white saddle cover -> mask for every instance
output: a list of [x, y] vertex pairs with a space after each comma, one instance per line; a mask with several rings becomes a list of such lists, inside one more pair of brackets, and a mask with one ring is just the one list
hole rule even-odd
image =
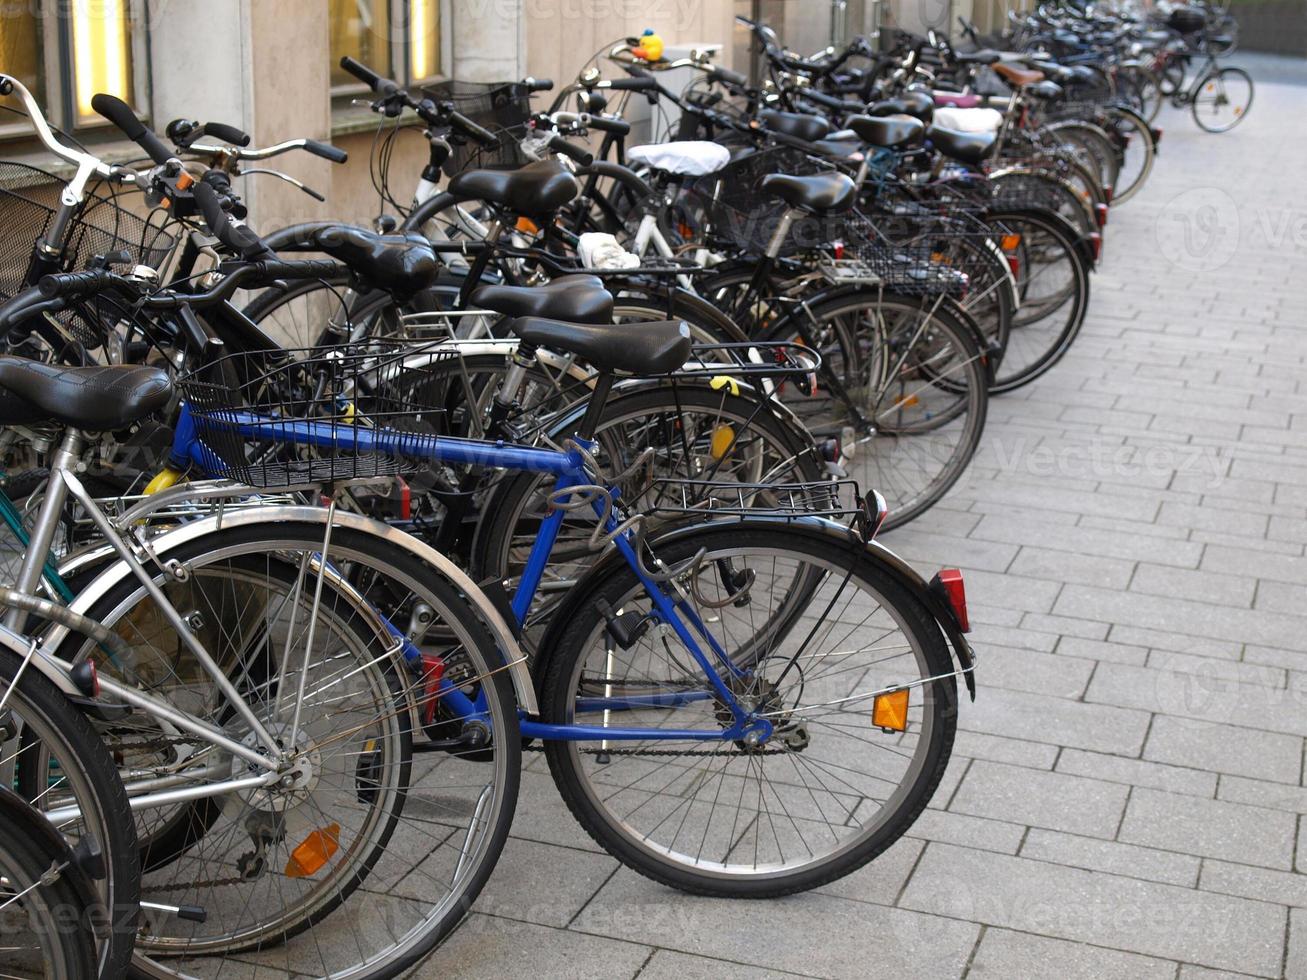
[[722, 145], [707, 141], [674, 141], [668, 143], [644, 145], [631, 148], [627, 153], [628, 158], [666, 172], [687, 176], [700, 176], [717, 172], [730, 161], [730, 151]]
[[989, 108], [963, 108], [940, 106], [935, 108], [933, 115], [933, 124], [943, 128], [966, 133], [996, 133], [1002, 127], [1003, 115], [997, 110]]

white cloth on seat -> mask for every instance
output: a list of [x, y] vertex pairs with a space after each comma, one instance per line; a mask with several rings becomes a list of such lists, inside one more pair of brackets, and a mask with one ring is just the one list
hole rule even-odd
[[627, 157], [631, 160], [647, 164], [651, 167], [671, 173], [688, 176], [700, 176], [720, 171], [730, 160], [730, 151], [724, 146], [713, 142], [688, 140], [638, 146], [627, 151]]
[[933, 124], [942, 128], [965, 133], [997, 133], [1001, 127], [1003, 122], [1003, 114], [997, 110], [989, 108], [963, 108], [940, 106], [934, 109]]
[[637, 267], [641, 264], [640, 257], [624, 249], [611, 234], [592, 232], [579, 235], [577, 251], [583, 267], [593, 269], [627, 269]]

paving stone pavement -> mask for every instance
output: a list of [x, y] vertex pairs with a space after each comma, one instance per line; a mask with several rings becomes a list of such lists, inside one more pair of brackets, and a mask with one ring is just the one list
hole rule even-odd
[[1090, 316], [1071, 353], [1042, 381], [992, 402], [982, 451], [964, 485], [915, 526], [890, 534], [887, 541], [924, 571], [959, 564], [967, 574], [974, 643], [980, 652], [978, 700], [962, 706], [956, 755], [930, 807], [906, 837], [862, 872], [810, 894], [761, 904], [686, 897], [640, 878], [594, 847], [563, 807], [538, 756], [531, 758], [511, 844], [470, 919], [415, 977], [763, 978], [790, 974], [820, 977], [1127, 978], [1307, 977], [1307, 792], [1303, 745], [1307, 732], [1307, 339], [1307, 207], [1299, 193], [1307, 178], [1307, 87], [1303, 66], [1239, 55], [1260, 82], [1250, 118], [1231, 135], [1205, 135], [1187, 115], [1165, 109], [1161, 153], [1148, 187], [1110, 215], [1104, 264], [1093, 279]]

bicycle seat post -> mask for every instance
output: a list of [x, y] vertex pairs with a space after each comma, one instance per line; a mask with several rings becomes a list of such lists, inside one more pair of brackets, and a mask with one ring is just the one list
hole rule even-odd
[[592, 442], [614, 381], [613, 371], [601, 371], [596, 377], [585, 412], [576, 434], [579, 438], [588, 442]]

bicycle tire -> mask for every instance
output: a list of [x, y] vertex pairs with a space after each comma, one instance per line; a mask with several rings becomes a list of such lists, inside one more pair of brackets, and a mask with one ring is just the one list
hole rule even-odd
[[[1057, 315], [1065, 303], [1059, 305], [1036, 319], [1022, 318], [1022, 309], [1018, 309], [1003, 359], [999, 361], [990, 391], [995, 394], [1009, 392], [1028, 384], [1044, 374], [1066, 354], [1082, 327], [1089, 308], [1090, 284], [1089, 272], [1077, 249], [1070, 228], [1056, 216], [1033, 211], [992, 212], [988, 219], [1015, 229], [1037, 229], [1063, 257], [1058, 263], [1066, 266], [1070, 275], [1068, 298], [1071, 304], [1066, 316], [1050, 330], [1043, 332], [1032, 346], [1026, 338], [1034, 337], [1041, 322]], [[1024, 302], [1028, 299], [1032, 273], [1029, 262], [1023, 264], [1018, 280], [1018, 291]], [[1023, 249], [1028, 234], [1023, 234]]]
[[[1240, 68], [1229, 66], [1210, 71], [1196, 83], [1191, 90], [1193, 97], [1190, 101], [1191, 113], [1197, 125], [1205, 131], [1214, 134], [1219, 134], [1231, 131], [1245, 118], [1253, 103], [1255, 91], [1253, 81], [1248, 72]], [[1210, 120], [1205, 121], [1199, 106], [1204, 104], [1198, 95], [1212, 84], [1217, 85], [1220, 94], [1216, 97], [1218, 101], [1225, 98], [1225, 87], [1231, 79], [1240, 79], [1247, 85], [1247, 101], [1235, 109], [1233, 121], [1224, 126], [1209, 125]]]
[[[320, 972], [370, 978], [396, 977], [426, 956], [464, 917], [489, 876], [506, 839], [515, 803], [520, 769], [520, 743], [514, 699], [491, 635], [468, 600], [442, 574], [399, 545], [350, 528], [334, 528], [330, 556], [334, 567], [356, 566], [387, 576], [378, 584], [394, 583], [426, 601], [436, 613], [432, 621], [451, 629], [488, 698], [487, 718], [494, 731], [493, 788], [488, 807], [478, 818], [479, 833], [470, 864], [446, 897], [409, 896], [435, 905], [426, 917], [410, 926], [408, 934], [391, 922], [384, 946], [366, 953], [352, 916], [364, 908], [354, 903], [355, 913], [335, 913], [371, 874], [391, 875], [397, 848], [420, 848], [426, 824], [403, 816], [418, 804], [406, 770], [397, 777], [406, 788], [392, 791], [393, 804], [337, 886], [314, 899], [299, 918], [252, 925], [230, 940], [203, 942], [180, 934], [163, 943], [158, 934], [142, 933], [134, 969], [143, 976], [164, 977], [201, 972], [242, 950], [284, 948], [297, 967], [318, 970], [306, 962], [314, 949], [323, 957], [338, 954], [340, 944], [322, 944], [314, 935], [292, 947], [295, 938], [321, 924], [349, 923], [360, 960], [343, 966], [322, 965]], [[291, 522], [239, 526], [201, 536], [172, 553], [191, 568], [190, 581], [200, 582], [206, 574], [224, 572], [220, 562], [233, 555], [237, 561], [229, 567], [252, 578], [240, 562], [289, 553], [313, 554], [322, 548], [323, 526]], [[94, 604], [92, 612], [112, 628], [131, 630], [135, 649], [143, 641], [134, 615], [144, 592], [134, 578], [124, 577]], [[399, 727], [392, 757], [397, 765], [410, 766], [412, 733], [405, 712], [387, 716]], [[147, 877], [149, 887], [186, 888], [180, 867], [171, 878]], [[337, 607], [343, 623], [357, 629], [357, 609], [347, 599]], [[381, 667], [384, 681], [386, 699], [394, 694], [396, 667]], [[198, 606], [216, 622], [230, 622], [217, 608]], [[392, 655], [365, 664], [349, 676], [388, 662]], [[411, 873], [435, 856], [429, 848]], [[468, 759], [476, 771], [485, 771], [486, 762]], [[247, 802], [245, 817], [262, 811]]]
[[11, 791], [0, 787], [0, 794], [12, 797], [3, 808], [5, 819], [0, 820], [0, 879], [5, 883], [0, 889], [0, 935], [5, 936], [5, 975], [24, 976], [35, 973], [38, 959], [47, 980], [91, 980], [98, 975], [91, 918], [95, 910], [72, 878], [72, 853], [49, 842], [45, 818], [36, 810], [12, 796]]
[[[6, 705], [23, 723], [23, 729], [44, 747], [45, 754], [38, 757], [28, 748], [20, 749], [15, 764], [15, 789], [26, 803], [38, 803], [38, 811], [66, 803], [77, 805], [91, 826], [91, 835], [102, 852], [106, 875], [97, 885], [111, 926], [99, 952], [99, 967], [105, 976], [120, 976], [127, 970], [135, 938], [140, 896], [140, 870], [135, 826], [126, 791], [118, 777], [116, 764], [88, 719], [48, 679], [29, 666], [15, 687], [13, 681], [21, 665], [20, 657], [8, 649], [0, 648], [0, 690], [8, 690]], [[59, 768], [58, 794], [52, 793], [51, 761]]]
[[[840, 576], [885, 609], [911, 647], [915, 671], [932, 680], [922, 686], [921, 720], [909, 767], [869, 829], [827, 855], [787, 861], [775, 824], [784, 824], [785, 803], [772, 807], [780, 861], [760, 862], [758, 838], [766, 831], [754, 830], [753, 870], [746, 868], [748, 830], [713, 841], [724, 860], [704, 857], [705, 840], [712, 831], [705, 823], [704, 837], [695, 856], [676, 848], [686, 817], [668, 842], [662, 824], [644, 831], [665, 805], [651, 798], [649, 820], [615, 812], [629, 771], [618, 775], [623, 747], [646, 742], [600, 743], [599, 752], [611, 751], [608, 761], [580, 750], [576, 741], [547, 741], [545, 751], [556, 786], [574, 816], [594, 841], [635, 871], [658, 882], [691, 893], [725, 897], [770, 898], [811, 889], [844, 876], [865, 865], [902, 836], [929, 802], [947, 766], [956, 730], [957, 694], [949, 653], [936, 621], [914, 596], [846, 537], [747, 520], [714, 525], [677, 535], [674, 542], [654, 546], [660, 557], [674, 566], [706, 547], [705, 569], [726, 557], [755, 552], [762, 568], [768, 556], [824, 570], [823, 588]], [[581, 584], [585, 595], [569, 607], [576, 612], [544, 651], [541, 709], [545, 720], [564, 724], [574, 719], [577, 694], [583, 690], [586, 655], [607, 627], [599, 609], [601, 599], [615, 608], [629, 608], [642, 587], [632, 569], [610, 565]], [[822, 739], [843, 737], [839, 730], [809, 718], [811, 741], [801, 749], [788, 744], [778, 754], [800, 772], [800, 765], [820, 768], [813, 755], [798, 761]], [[719, 775], [718, 795], [709, 804], [708, 820], [711, 824], [727, 774], [711, 771], [720, 759], [713, 755], [702, 773], [691, 770], [686, 815], [698, 804], [700, 791]], [[807, 609], [826, 607], [829, 589], [803, 596]], [[771, 646], [753, 661], [758, 677], [768, 672]], [[771, 756], [757, 756], [759, 798], [765, 798], [761, 775]], [[810, 668], [804, 686], [819, 690], [820, 669]], [[849, 725], [857, 725], [857, 713], [840, 715]], [[631, 727], [625, 712], [615, 712], [621, 725]], [[724, 624], [718, 633], [724, 643], [731, 632]], [[741, 801], [749, 777], [739, 777]], [[848, 781], [856, 778], [850, 768], [839, 775]], [[827, 821], [820, 800], [813, 800], [819, 814]], [[637, 789], [642, 798], [662, 791]], [[850, 738], [869, 757], [875, 752]], [[753, 580], [749, 601], [752, 605], [758, 579]], [[626, 649], [618, 653], [618, 662], [633, 654]], [[684, 744], [659, 740], [654, 747]], [[737, 867], [730, 859], [737, 852], [742, 859]], [[582, 757], [596, 760], [588, 771]], [[683, 724], [675, 712], [671, 725]], [[805, 821], [814, 819], [810, 811], [803, 811]], [[772, 786], [778, 802], [782, 791]], [[812, 793], [825, 796], [819, 785]], [[806, 711], [796, 703], [793, 713]], [[686, 841], [694, 848], [694, 833]]]
[[[956, 380], [940, 385], [938, 371], [927, 378], [927, 383], [896, 398], [889, 392], [894, 383], [902, 384], [910, 375], [873, 382], [869, 375], [865, 387], [870, 403], [856, 405], [876, 431], [870, 435], [854, 432], [860, 443], [852, 454], [846, 444], [844, 467], [863, 489], [882, 492], [890, 508], [884, 529], [901, 526], [925, 514], [959, 480], [978, 448], [986, 414], [990, 374], [987, 355], [967, 318], [956, 316], [951, 305], [928, 299], [902, 296], [872, 287], [827, 290], [817, 294], [796, 313], [791, 313], [768, 326], [760, 341], [787, 341], [801, 335], [800, 327], [832, 332], [830, 344], [822, 349], [824, 371], [839, 372], [842, 383], [861, 382], [862, 373], [878, 364], [888, 369], [903, 353], [882, 346], [893, 337], [907, 337], [913, 350], [925, 342], [915, 363], [930, 363], [928, 338], [921, 333], [926, 323], [938, 338], [936, 349], [953, 351], [946, 363]], [[830, 425], [851, 426], [853, 418], [833, 404], [824, 412], [814, 399], [805, 398], [791, 403], [802, 422], [820, 433]], [[911, 443], [912, 438], [938, 432], [965, 415], [961, 430], [952, 446], [935, 450], [925, 442]], [[940, 464], [920, 489], [908, 484], [905, 467], [925, 472], [923, 457]], [[924, 397], [932, 392], [947, 392], [951, 398], [937, 412]], [[905, 454], [897, 467], [886, 458], [902, 442]], [[864, 336], [868, 328], [886, 335], [878, 340]], [[912, 408], [911, 419], [903, 413]]]

